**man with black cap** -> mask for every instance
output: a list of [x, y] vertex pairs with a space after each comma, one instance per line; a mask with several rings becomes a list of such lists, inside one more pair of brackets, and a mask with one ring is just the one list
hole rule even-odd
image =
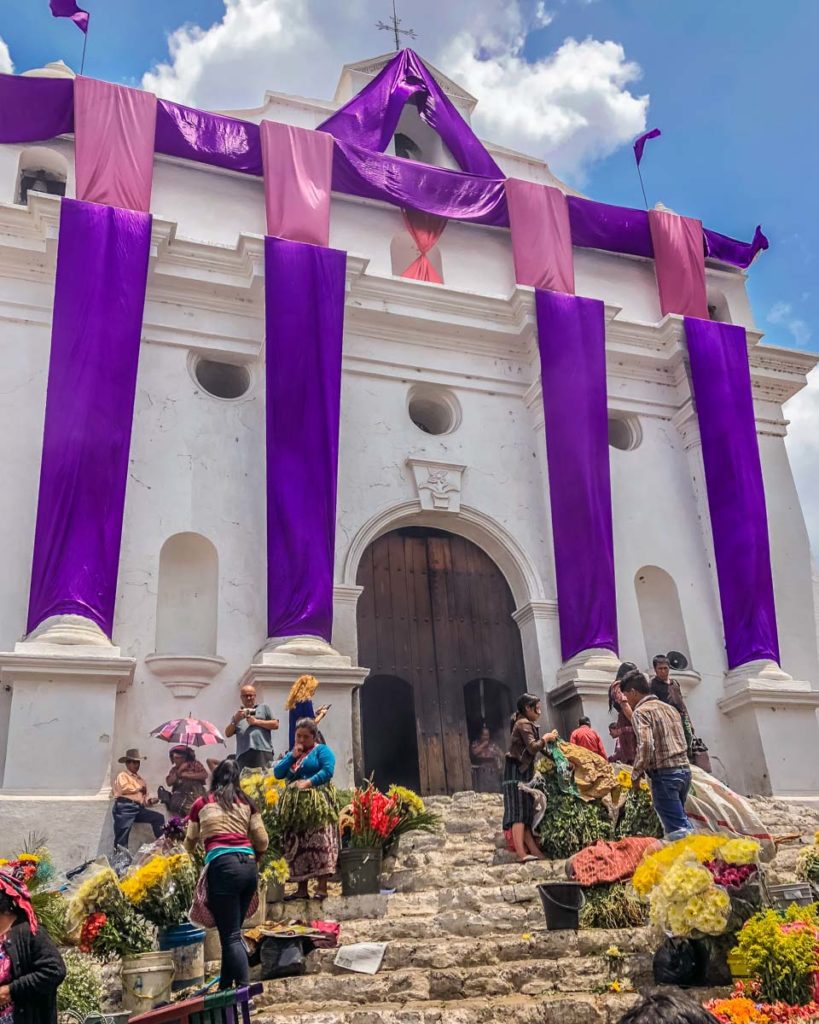
[[653, 658], [654, 675], [651, 681], [651, 692], [663, 702], [675, 708], [678, 712], [682, 721], [689, 757], [691, 754], [692, 742], [694, 733], [687, 707], [679, 683], [670, 676], [670, 663], [668, 657], [660, 654]]
[[137, 748], [130, 748], [117, 761], [126, 768], [116, 776], [112, 789], [114, 800], [112, 812], [113, 818], [115, 848], [122, 847], [127, 849], [132, 826], [136, 823], [150, 824], [156, 839], [161, 835], [165, 822], [164, 816], [158, 812], [148, 809], [158, 803], [157, 797], [149, 798], [147, 794], [147, 785], [139, 773], [142, 756]]

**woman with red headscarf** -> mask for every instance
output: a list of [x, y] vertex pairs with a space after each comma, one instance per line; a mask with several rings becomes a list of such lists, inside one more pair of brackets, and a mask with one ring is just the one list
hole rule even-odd
[[57, 1024], [57, 991], [67, 972], [62, 957], [45, 929], [38, 923], [27, 888], [11, 874], [0, 871], [0, 1024]]

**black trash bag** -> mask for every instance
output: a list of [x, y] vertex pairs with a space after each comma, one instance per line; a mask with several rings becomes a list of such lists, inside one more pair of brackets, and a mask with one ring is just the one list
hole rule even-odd
[[656, 952], [653, 959], [653, 976], [656, 984], [674, 985], [680, 987], [689, 987], [701, 984], [702, 968], [702, 961], [694, 942], [688, 939], [671, 937], [666, 939]]
[[299, 976], [306, 973], [306, 956], [312, 947], [306, 951], [304, 939], [296, 938], [281, 939], [268, 936], [262, 939], [260, 946], [261, 981], [279, 978]]
[[728, 934], [723, 936], [707, 937], [693, 941], [699, 965], [699, 984], [711, 987], [731, 986], [733, 980], [727, 958], [736, 941], [734, 934]]

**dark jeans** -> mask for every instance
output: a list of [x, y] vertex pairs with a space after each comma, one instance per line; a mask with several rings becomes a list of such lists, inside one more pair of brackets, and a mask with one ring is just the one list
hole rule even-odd
[[237, 756], [236, 760], [241, 770], [248, 769], [267, 769], [273, 758], [273, 754], [260, 750], [251, 749]]
[[121, 846], [127, 849], [132, 826], [136, 823], [145, 823], [151, 825], [155, 839], [160, 836], [165, 824], [165, 819], [162, 814], [126, 798], [117, 798], [114, 803], [112, 811], [113, 819], [115, 848]]
[[247, 984], [249, 977], [248, 957], [242, 941], [241, 929], [252, 898], [258, 884], [258, 871], [255, 858], [243, 853], [221, 854], [207, 867], [208, 907], [213, 915], [221, 943], [222, 957], [219, 989], [223, 990], [239, 984]]
[[648, 772], [654, 809], [662, 824], [666, 838], [676, 839], [694, 830], [685, 812], [685, 803], [692, 780], [691, 771], [686, 768], [672, 768]]

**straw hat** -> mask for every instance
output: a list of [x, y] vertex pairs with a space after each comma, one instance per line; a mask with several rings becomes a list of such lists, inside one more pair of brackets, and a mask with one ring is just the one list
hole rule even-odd
[[125, 754], [118, 759], [118, 764], [124, 764], [130, 760], [141, 761], [145, 759], [144, 757], [137, 748], [130, 748], [126, 750]]

